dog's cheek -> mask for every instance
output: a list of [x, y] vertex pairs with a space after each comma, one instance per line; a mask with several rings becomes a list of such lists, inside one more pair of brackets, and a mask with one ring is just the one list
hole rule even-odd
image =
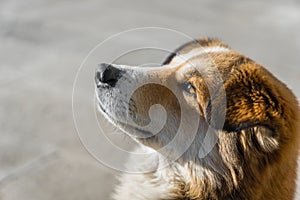
[[171, 90], [164, 86], [156, 84], [148, 84], [141, 87], [134, 91], [133, 95], [131, 96], [130, 111], [135, 118], [133, 120], [137, 125], [141, 126], [145, 126], [150, 123], [151, 120], [149, 114], [150, 108], [154, 105], [158, 105], [162, 106], [164, 110], [158, 110], [155, 117], [159, 118], [163, 117], [164, 111], [167, 116], [167, 123], [172, 123], [169, 121], [176, 119], [180, 117], [180, 103], [175, 94]]

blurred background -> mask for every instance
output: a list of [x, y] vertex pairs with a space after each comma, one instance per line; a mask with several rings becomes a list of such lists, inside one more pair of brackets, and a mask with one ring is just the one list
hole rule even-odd
[[[108, 199], [113, 189], [118, 172], [98, 162], [84, 148], [77, 135], [72, 113], [72, 89], [76, 74], [82, 61], [93, 47], [112, 35], [128, 29], [149, 26], [155, 26], [173, 29], [187, 34], [195, 38], [202, 36], [218, 37], [235, 49], [264, 65], [291, 88], [300, 99], [300, 2], [287, 0], [263, 1], [259, 0], [247, 1], [196, 0], [186, 1], [160, 0], [146, 1], [135, 0], [129, 1], [90, 0], [0, 0], [0, 134], [0, 200], [7, 200], [57, 200]], [[93, 104], [93, 100], [83, 92], [79, 100], [82, 109]], [[138, 34], [125, 42], [134, 44], [149, 39]], [[113, 159], [118, 159], [107, 149], [106, 154]], [[128, 57], [128, 62], [135, 63], [135, 58]], [[93, 77], [87, 77], [86, 81], [92, 82]], [[126, 142], [127, 147], [132, 144]], [[300, 199], [300, 194], [295, 198]], [[86, 117], [86, 121], [92, 120]], [[169, 41], [158, 41], [162, 43]]]

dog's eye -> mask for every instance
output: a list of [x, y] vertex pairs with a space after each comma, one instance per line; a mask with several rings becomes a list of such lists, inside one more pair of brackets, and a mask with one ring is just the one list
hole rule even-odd
[[194, 86], [193, 87], [192, 83], [188, 82], [184, 82], [183, 85], [183, 90], [187, 93], [191, 95], [195, 95], [196, 94], [196, 90]]

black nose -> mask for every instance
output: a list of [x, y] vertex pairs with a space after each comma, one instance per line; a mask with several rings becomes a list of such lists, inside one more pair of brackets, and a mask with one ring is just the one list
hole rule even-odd
[[104, 63], [100, 63], [102, 64], [99, 64], [96, 70], [95, 79], [96, 83], [98, 87], [103, 86], [109, 86], [113, 87], [115, 86], [117, 82], [124, 73], [125, 72], [109, 64]]

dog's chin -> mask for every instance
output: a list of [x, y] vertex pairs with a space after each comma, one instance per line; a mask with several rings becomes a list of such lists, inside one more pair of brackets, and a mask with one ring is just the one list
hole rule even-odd
[[126, 134], [135, 139], [145, 139], [154, 136], [154, 134], [149, 131], [145, 130], [142, 129], [142, 127], [138, 127], [125, 122], [122, 121], [124, 120], [117, 119], [111, 115], [109, 111], [107, 111], [101, 103], [98, 103], [98, 109], [102, 116], [104, 116], [106, 120], [114, 126], [119, 129]]

